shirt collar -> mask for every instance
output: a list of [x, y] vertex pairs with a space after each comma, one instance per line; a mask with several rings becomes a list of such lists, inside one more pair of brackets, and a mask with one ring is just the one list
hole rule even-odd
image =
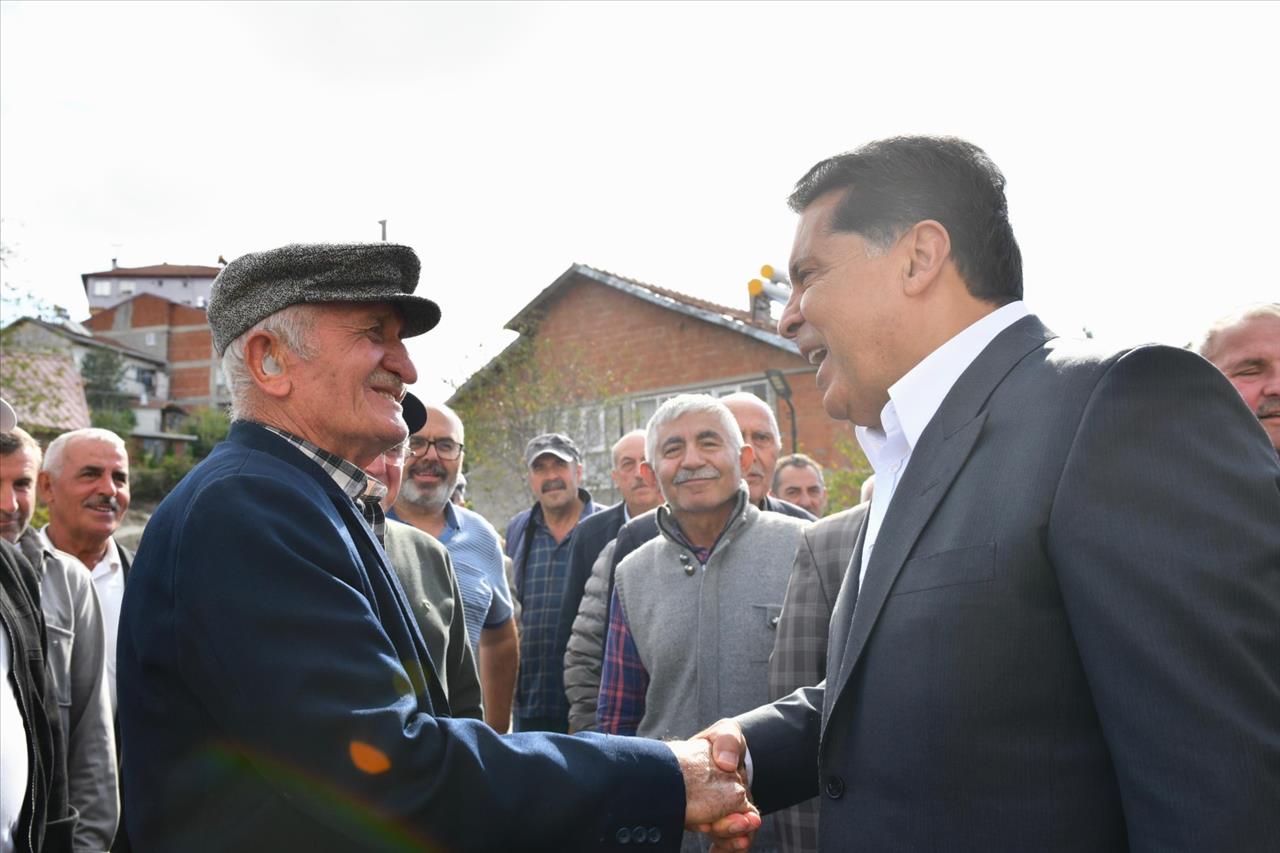
[[881, 413], [881, 430], [859, 426], [854, 431], [870, 461], [873, 454], [878, 457], [901, 456], [913, 449], [956, 381], [1000, 332], [1030, 313], [1023, 301], [1016, 301], [1001, 307], [968, 326], [927, 356], [888, 389], [890, 399]]
[[[370, 478], [358, 467], [341, 457], [329, 452], [309, 441], [273, 426], [262, 424], [264, 428], [287, 441], [319, 465], [328, 474], [344, 493], [354, 501], [360, 499], [366, 492]], [[382, 495], [386, 495], [386, 487], [378, 483], [382, 490]]]
[[443, 513], [446, 526], [454, 530], [460, 530], [461, 526], [453, 503], [449, 500], [444, 507]]
[[[104, 566], [106, 571], [114, 571], [122, 568], [119, 550], [113, 536], [107, 538], [106, 547], [102, 558], [94, 565], [85, 567], [92, 573], [98, 566]], [[49, 524], [47, 524], [38, 530], [28, 528], [33, 532], [38, 534], [40, 547], [50, 554], [56, 556], [67, 556], [79, 562], [77, 558], [67, 552], [62, 551], [53, 545], [48, 535]]]

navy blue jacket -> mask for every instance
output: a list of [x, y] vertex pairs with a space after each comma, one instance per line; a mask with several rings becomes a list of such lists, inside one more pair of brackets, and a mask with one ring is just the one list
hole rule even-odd
[[135, 558], [121, 616], [118, 663], [120, 717], [127, 745], [122, 780], [131, 840], [139, 850], [609, 850], [640, 827], [663, 840], [652, 849], [674, 849], [679, 843], [684, 803], [680, 769], [666, 746], [644, 740], [535, 734], [501, 737], [479, 721], [450, 719], [430, 658], [384, 552], [352, 502], [322, 469], [289, 444], [256, 424], [242, 423], [158, 507]]

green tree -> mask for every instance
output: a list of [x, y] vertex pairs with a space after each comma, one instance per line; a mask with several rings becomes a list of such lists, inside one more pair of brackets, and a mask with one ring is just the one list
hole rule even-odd
[[[483, 370], [469, 379], [456, 393], [451, 404], [464, 423], [466, 431], [466, 469], [470, 478], [473, 469], [499, 473], [504, 488], [515, 494], [527, 490], [527, 470], [522, 456], [529, 438], [550, 431], [562, 431], [582, 441], [589, 412], [605, 410], [607, 420], [614, 389], [621, 387], [619, 378], [611, 370], [598, 368], [595, 359], [571, 346], [555, 345], [525, 333]], [[621, 434], [609, 420], [605, 427], [610, 441]]]
[[213, 447], [227, 436], [230, 426], [229, 417], [224, 410], [214, 407], [197, 407], [191, 411], [183, 429], [198, 437], [191, 449], [194, 459], [202, 459], [212, 451]]
[[832, 451], [832, 464], [823, 472], [828, 492], [829, 513], [856, 506], [860, 501], [860, 492], [862, 485], [873, 473], [870, 464], [849, 432], [841, 431], [836, 438]]
[[113, 349], [102, 348], [90, 350], [83, 358], [80, 367], [87, 402], [92, 412], [97, 413], [100, 409], [113, 411], [128, 410], [129, 397], [120, 390], [120, 385], [125, 376], [127, 368], [121, 355]]
[[128, 437], [136, 425], [136, 415], [131, 409], [91, 408], [90, 415], [90, 422], [92, 426], [107, 429], [122, 437]]

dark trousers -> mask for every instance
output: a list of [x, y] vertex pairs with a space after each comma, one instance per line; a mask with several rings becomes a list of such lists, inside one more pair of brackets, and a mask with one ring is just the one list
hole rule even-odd
[[568, 734], [568, 723], [567, 718], [551, 716], [534, 716], [528, 717], [514, 716], [513, 721], [513, 731], [518, 732], [530, 732], [535, 731]]

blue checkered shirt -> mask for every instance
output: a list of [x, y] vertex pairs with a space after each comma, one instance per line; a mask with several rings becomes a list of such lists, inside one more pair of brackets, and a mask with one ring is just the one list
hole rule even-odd
[[518, 717], [568, 717], [568, 707], [563, 685], [563, 658], [555, 653], [559, 615], [567, 578], [570, 552], [575, 529], [557, 545], [540, 512], [533, 512], [525, 535], [532, 537], [524, 569], [521, 590], [522, 612], [520, 638], [520, 663], [516, 707]]

